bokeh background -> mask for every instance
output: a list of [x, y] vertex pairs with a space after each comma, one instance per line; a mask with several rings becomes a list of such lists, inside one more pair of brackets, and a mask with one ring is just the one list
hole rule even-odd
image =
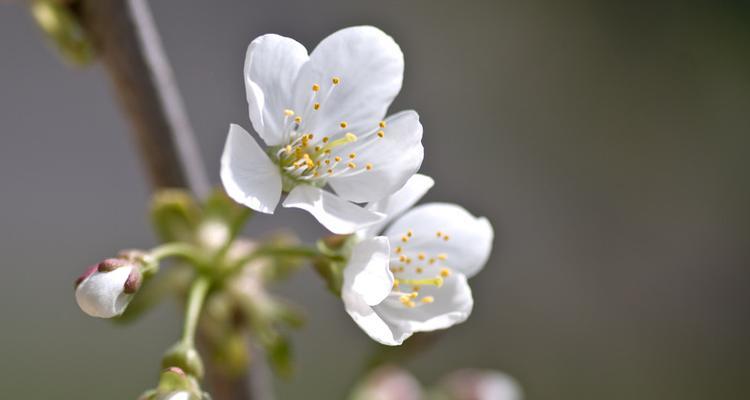
[[[395, 37], [407, 55], [404, 89], [391, 110], [418, 109], [425, 127], [423, 172], [438, 178], [426, 200], [454, 201], [494, 221], [497, 233], [494, 253], [485, 270], [473, 280], [476, 309], [467, 323], [447, 331], [437, 346], [411, 360], [407, 366], [426, 384], [448, 371], [467, 366], [501, 369], [519, 379], [529, 399], [750, 399], [750, 160], [750, 5], [743, 1], [682, 2], [546, 1], [239, 1], [153, 0], [152, 6], [213, 179], [218, 182], [218, 160], [230, 121], [249, 128], [241, 71], [246, 46], [255, 36], [271, 31], [296, 38], [310, 48], [338, 27], [374, 23]], [[180, 324], [175, 304], [168, 302], [134, 325], [123, 328], [84, 316], [75, 305], [71, 282], [86, 266], [124, 247], [148, 247], [156, 242], [145, 216], [149, 191], [124, 118], [101, 65], [79, 70], [66, 67], [33, 23], [23, 2], [0, 3], [0, 386], [3, 398], [130, 399], [155, 383], [160, 352], [176, 338]], [[375, 348], [313, 274], [306, 271], [278, 289], [309, 311], [309, 323], [295, 338], [297, 372], [289, 382], [277, 382], [279, 399], [342, 399], [361, 364]], [[305, 212], [279, 209], [275, 217], [256, 216], [247, 233], [261, 234], [288, 225], [310, 241], [323, 232]]]

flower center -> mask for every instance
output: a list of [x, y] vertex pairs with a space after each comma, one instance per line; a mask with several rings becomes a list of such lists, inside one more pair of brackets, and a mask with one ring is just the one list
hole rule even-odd
[[320, 112], [324, 112], [327, 101], [336, 88], [341, 84], [341, 78], [333, 77], [327, 90], [321, 96], [321, 86], [317, 83], [312, 85], [311, 94], [306, 107], [301, 114], [291, 109], [284, 109], [283, 137], [287, 144], [279, 148], [276, 154], [276, 158], [284, 173], [297, 180], [315, 181], [337, 176], [351, 176], [373, 170], [373, 164], [368, 162], [358, 165], [357, 156], [352, 144], [360, 141], [359, 147], [368, 146], [374, 141], [385, 136], [386, 121], [379, 121], [379, 128], [360, 136], [347, 130], [349, 124], [345, 121], [341, 121], [337, 130], [325, 136], [320, 136], [310, 130], [314, 126]]
[[447, 255], [443, 253], [429, 254], [423, 251], [419, 251], [420, 248], [439, 248], [441, 243], [450, 239], [449, 235], [441, 231], [437, 231], [434, 236], [430, 235], [424, 235], [417, 238], [413, 230], [409, 230], [401, 236], [399, 244], [394, 248], [390, 260], [390, 269], [394, 276], [394, 284], [390, 297], [398, 300], [404, 307], [413, 308], [434, 302], [435, 296], [441, 292], [434, 290], [430, 291], [432, 295], [423, 295], [419, 292], [423, 287], [430, 286], [440, 289], [445, 279], [452, 274], [452, 270], [446, 266]]

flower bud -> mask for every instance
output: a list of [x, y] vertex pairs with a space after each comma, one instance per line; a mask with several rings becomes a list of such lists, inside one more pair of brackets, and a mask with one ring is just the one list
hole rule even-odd
[[420, 400], [423, 396], [422, 390], [418, 381], [407, 371], [394, 366], [383, 366], [370, 373], [362, 382], [360, 382], [351, 398], [355, 400], [387, 400], [391, 399], [408, 400]]
[[134, 293], [139, 289], [142, 279], [139, 266], [129, 261], [121, 259], [106, 259], [97, 265], [91, 267], [82, 275], [76, 281], [75, 297], [80, 308], [88, 315], [101, 318], [110, 318], [120, 315], [127, 307]]
[[454, 372], [443, 378], [440, 387], [445, 398], [452, 400], [522, 400], [522, 391], [519, 385], [514, 379], [507, 375], [496, 371], [488, 370], [465, 369]]
[[201, 357], [197, 350], [193, 347], [180, 342], [176, 344], [166, 352], [162, 360], [162, 368], [171, 368], [176, 367], [184, 371], [185, 373], [194, 377], [201, 378], [203, 377], [204, 369]]

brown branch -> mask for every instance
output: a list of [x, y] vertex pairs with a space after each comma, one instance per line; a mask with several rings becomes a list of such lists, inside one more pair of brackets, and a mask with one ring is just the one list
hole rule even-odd
[[[147, 3], [143, 0], [81, 0], [70, 5], [79, 16], [114, 84], [120, 103], [133, 127], [133, 133], [144, 161], [148, 177], [154, 188], [177, 187], [188, 187], [197, 195], [202, 197], [209, 191], [210, 185], [182, 100]], [[224, 377], [206, 356], [209, 384], [216, 400], [249, 400], [257, 397], [251, 390], [247, 376], [237, 379]]]

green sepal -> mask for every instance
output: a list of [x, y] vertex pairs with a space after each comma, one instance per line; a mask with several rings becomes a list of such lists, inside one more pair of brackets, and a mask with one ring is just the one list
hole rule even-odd
[[180, 342], [178, 342], [164, 354], [162, 361], [162, 367], [164, 368], [177, 367], [181, 369], [188, 375], [198, 378], [202, 378], [204, 373], [204, 366], [200, 355], [196, 349], [191, 345]]

